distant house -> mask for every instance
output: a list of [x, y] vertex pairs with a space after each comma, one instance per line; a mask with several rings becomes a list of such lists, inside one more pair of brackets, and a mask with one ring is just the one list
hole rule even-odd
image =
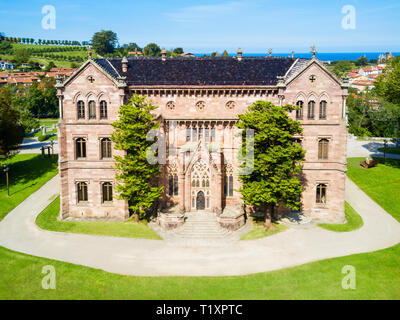
[[183, 53], [180, 55], [183, 57], [187, 57], [191, 58], [195, 57], [194, 54], [187, 52]]
[[23, 68], [30, 68], [31, 67], [29, 63], [22, 63], [21, 66]]
[[138, 51], [132, 51], [127, 53], [129, 54], [127, 55], [134, 56], [141, 56], [144, 54], [142, 52]]
[[14, 64], [8, 61], [2, 61], [4, 60], [0, 61], [0, 67], [2, 70], [11, 69], [11, 70], [15, 69], [15, 68]]

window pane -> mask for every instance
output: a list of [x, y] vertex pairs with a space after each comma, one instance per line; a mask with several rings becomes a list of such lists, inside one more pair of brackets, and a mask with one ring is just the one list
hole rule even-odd
[[86, 141], [82, 138], [78, 138], [76, 141], [76, 157], [79, 158], [85, 158], [86, 156]]
[[192, 131], [192, 141], [197, 141], [197, 128], [193, 128]]
[[178, 177], [176, 174], [174, 177], [174, 195], [177, 196], [178, 194]]
[[96, 117], [96, 106], [94, 101], [90, 101], [89, 104], [89, 118], [91, 119], [95, 119]]
[[205, 129], [205, 141], [208, 142], [210, 138], [209, 135], [209, 129], [207, 126]]
[[191, 130], [192, 129], [188, 128], [186, 130], [186, 141], [190, 141], [191, 139]]
[[314, 119], [314, 113], [315, 103], [314, 101], [310, 101], [308, 104], [308, 118], [310, 119]]
[[211, 142], [214, 142], [215, 140], [215, 127], [212, 127], [211, 130]]
[[321, 101], [320, 104], [320, 111], [319, 115], [320, 119], [326, 119], [326, 110], [327, 102], [325, 101]]
[[100, 119], [107, 119], [107, 102], [105, 101], [101, 101], [100, 104]]
[[228, 177], [226, 176], [224, 176], [224, 196], [227, 196], [228, 186]]
[[296, 110], [296, 118], [298, 119], [302, 119], [303, 115], [303, 103], [302, 101], [298, 101], [297, 104], [298, 107], [299, 105], [300, 109], [298, 110]]
[[85, 114], [84, 103], [83, 101], [78, 101], [77, 105], [78, 119], [83, 119], [85, 118]]
[[230, 176], [229, 179], [229, 196], [233, 196], [233, 176]]
[[173, 194], [173, 176], [169, 176], [169, 195], [172, 196]]

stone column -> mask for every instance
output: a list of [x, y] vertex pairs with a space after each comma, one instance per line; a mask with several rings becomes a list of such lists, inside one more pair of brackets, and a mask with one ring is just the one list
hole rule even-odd
[[222, 153], [218, 153], [216, 158], [217, 158], [216, 164], [218, 169], [218, 171], [216, 174], [215, 189], [215, 193], [214, 197], [215, 201], [215, 211], [218, 215], [222, 213], [222, 196], [223, 192], [222, 175], [222, 168], [223, 164], [222, 162], [223, 158]]
[[185, 180], [185, 173], [183, 172], [179, 172], [178, 177], [179, 199], [179, 208], [182, 213], [183, 213], [186, 211], [185, 202]]

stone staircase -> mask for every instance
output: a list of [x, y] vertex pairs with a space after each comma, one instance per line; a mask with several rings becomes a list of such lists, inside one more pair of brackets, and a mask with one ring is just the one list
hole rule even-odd
[[200, 211], [202, 212], [190, 212], [185, 214], [185, 222], [182, 226], [172, 230], [167, 231], [162, 229], [158, 226], [152, 225], [152, 228], [163, 237], [163, 239], [177, 244], [190, 246], [195, 245], [226, 245], [227, 243], [239, 240], [241, 236], [252, 228], [251, 223], [247, 224], [237, 231], [231, 231], [222, 227], [218, 224], [216, 214], [214, 213]]

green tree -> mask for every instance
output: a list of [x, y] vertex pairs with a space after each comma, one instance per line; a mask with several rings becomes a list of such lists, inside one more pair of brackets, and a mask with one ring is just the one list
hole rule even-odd
[[6, 54], [10, 54], [12, 51], [12, 46], [10, 42], [6, 40], [4, 40], [0, 42], [0, 53]]
[[367, 66], [368, 64], [368, 60], [365, 56], [363, 57], [358, 58], [355, 62], [356, 66]]
[[333, 71], [337, 77], [338, 76], [340, 78], [345, 76], [347, 72], [348, 72], [355, 68], [356, 67], [354, 63], [350, 61], [338, 61], [334, 66]]
[[383, 98], [389, 102], [397, 104], [400, 106], [400, 57], [396, 57], [391, 59], [390, 59], [386, 69], [384, 73], [380, 75], [375, 83], [375, 91], [379, 96]]
[[50, 71], [52, 68], [56, 67], [55, 63], [52, 61], [50, 61], [45, 69], [46, 72]]
[[92, 41], [92, 46], [96, 53], [100, 55], [104, 55], [108, 54], [113, 53], [117, 44], [118, 38], [117, 39], [117, 34], [112, 31], [101, 30], [101, 31], [94, 34], [91, 41]]
[[156, 44], [154, 43], [150, 43], [144, 47], [144, 55], [149, 56], [159, 56], [161, 55], [161, 51], [160, 47]]
[[25, 49], [16, 49], [14, 53], [14, 60], [16, 61], [17, 65], [21, 65], [20, 64], [28, 61], [30, 56], [29, 51]]
[[[248, 159], [248, 155], [241, 166], [239, 179], [243, 184], [239, 190], [246, 205], [255, 206], [262, 209], [265, 214], [265, 224], [266, 231], [271, 227], [271, 219], [275, 216], [275, 206], [282, 205], [295, 210], [300, 210], [301, 206], [300, 196], [302, 192], [301, 171], [305, 155], [300, 143], [296, 142], [294, 136], [303, 134], [300, 122], [293, 120], [289, 117], [288, 112], [292, 112], [297, 107], [292, 105], [276, 106], [270, 102], [258, 101], [249, 107], [247, 112], [239, 116], [238, 128], [248, 130], [254, 130], [254, 137], [243, 137], [243, 142], [239, 155], [239, 159], [243, 159], [246, 149], [254, 151], [254, 159]], [[244, 169], [250, 165], [255, 165], [253, 170], [250, 174]]]
[[11, 98], [10, 91], [6, 87], [0, 88], [0, 156], [6, 157], [10, 156], [13, 152], [17, 150], [20, 143], [22, 142], [24, 134], [24, 130], [22, 126], [19, 121], [20, 116], [18, 111], [12, 108], [11, 103]]
[[223, 57], [228, 57], [229, 55], [227, 51], [225, 49], [222, 54]]
[[174, 49], [173, 52], [174, 53], [178, 55], [180, 55], [184, 52], [183, 49], [184, 48], [178, 47]]
[[113, 123], [115, 130], [112, 135], [112, 139], [115, 144], [115, 149], [122, 150], [126, 153], [125, 156], [115, 156], [117, 173], [116, 177], [118, 182], [117, 190], [120, 194], [120, 198], [128, 201], [129, 207], [135, 218], [136, 223], [142, 217], [147, 214], [156, 201], [162, 195], [163, 187], [158, 187], [155, 182], [157, 177], [160, 173], [158, 165], [149, 163], [147, 159], [147, 154], [150, 147], [153, 143], [152, 141], [147, 141], [146, 136], [150, 130], [158, 128], [158, 124], [151, 111], [157, 108], [144, 98], [135, 94], [130, 100], [129, 104], [121, 106], [119, 112], [119, 120]]

